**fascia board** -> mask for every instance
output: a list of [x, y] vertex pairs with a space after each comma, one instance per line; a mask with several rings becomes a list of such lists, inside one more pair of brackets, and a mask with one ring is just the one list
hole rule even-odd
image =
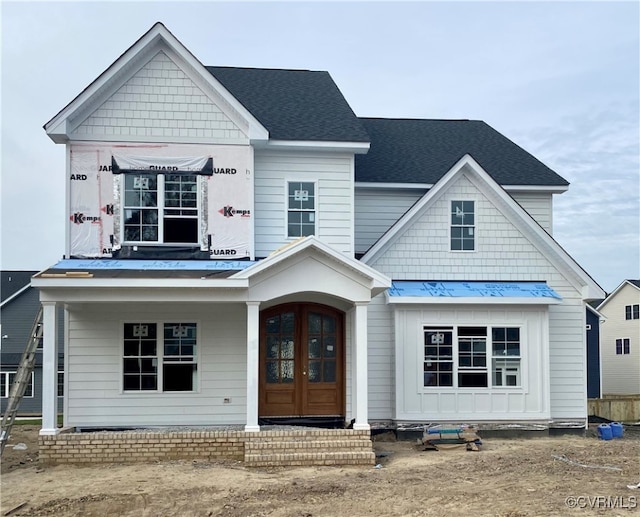
[[597, 309], [592, 307], [590, 304], [586, 303], [585, 305], [587, 309], [588, 310], [598, 317], [601, 321], [609, 319], [607, 317], [600, 313]]
[[369, 264], [386, 251], [402, 234], [406, 227], [410, 226], [433, 202], [440, 194], [453, 180], [460, 172], [466, 163], [472, 159], [469, 155], [465, 155], [417, 202], [365, 253], [361, 259], [362, 263]]
[[168, 38], [170, 34], [162, 24], [156, 23], [153, 27], [142, 36], [122, 54], [105, 70], [56, 115], [43, 126], [47, 133], [53, 128], [60, 125], [61, 121], [68, 118], [103, 87], [139, 53], [146, 47], [152, 44], [156, 38], [161, 37]]
[[158, 287], [153, 289], [147, 288], [87, 288], [83, 289], [69, 288], [40, 289], [40, 302], [56, 302], [70, 305], [77, 304], [150, 303], [242, 303], [247, 301], [248, 290], [226, 289], [194, 289], [190, 288], [178, 289], [169, 289]]
[[31, 286], [43, 289], [67, 288], [80, 289], [101, 288], [124, 289], [132, 288], [145, 289], [164, 288], [173, 289], [247, 289], [248, 281], [244, 279], [205, 279], [155, 278], [135, 278], [131, 279], [115, 278], [32, 278]]
[[31, 284], [27, 284], [24, 286], [9, 297], [0, 303], [0, 308], [5, 306], [18, 297], [31, 287]]
[[520, 230], [534, 237], [536, 241], [544, 243], [548, 250], [552, 252], [553, 257], [544, 251], [540, 250], [559, 270], [566, 268], [580, 281], [580, 285], [574, 285], [584, 299], [591, 299], [605, 297], [606, 293], [542, 226], [538, 223], [499, 185], [489, 175], [477, 162], [470, 157], [470, 167], [475, 174], [475, 177], [480, 179], [483, 185], [479, 185], [471, 175], [470, 180], [485, 194], [492, 193], [500, 198], [504, 205], [510, 209], [511, 213], [520, 223]]
[[387, 288], [391, 286], [391, 280], [385, 275], [365, 264], [340, 253], [334, 250], [318, 239], [314, 236], [310, 236], [293, 243], [256, 264], [231, 276], [230, 278], [250, 278], [274, 266], [287, 259], [296, 255], [309, 248], [314, 248], [334, 261], [344, 265], [347, 267], [372, 280], [374, 288]]
[[229, 105], [249, 122], [250, 136], [256, 140], [268, 139], [268, 132], [246, 108], [234, 98], [228, 90], [212, 76], [200, 61], [161, 23], [157, 23], [120, 56], [108, 68], [44, 126], [45, 130], [56, 143], [67, 141], [63, 137], [68, 135], [71, 128], [67, 125], [63, 127], [62, 122], [71, 119], [82, 110], [82, 108], [104, 89], [108, 89], [112, 81], [134, 60], [143, 59], [147, 54], [151, 59], [159, 50], [168, 50], [180, 58], [188, 67], [214, 88]]
[[262, 149], [292, 150], [305, 151], [316, 151], [347, 152], [357, 154], [366, 154], [369, 150], [370, 146], [370, 142], [351, 142], [329, 141], [307, 141], [301, 140], [297, 141], [291, 140], [270, 140], [261, 146], [257, 144], [258, 147]]
[[[355, 189], [372, 189], [377, 190], [402, 189], [406, 190], [410, 189], [421, 190], [426, 190], [431, 188], [435, 185], [431, 183], [409, 183], [387, 182], [355, 182]], [[526, 186], [520, 185], [503, 185], [502, 188], [508, 192], [525, 192], [548, 193], [562, 193], [568, 191], [568, 186], [529, 185]]]
[[560, 194], [569, 191], [569, 185], [502, 185], [502, 188], [508, 192], [530, 192], [551, 193], [555, 193]]
[[562, 300], [551, 298], [534, 298], [512, 297], [415, 297], [402, 297], [390, 296], [386, 294], [387, 303], [393, 305], [428, 305], [432, 304], [437, 305], [499, 305], [557, 305], [562, 303]]
[[553, 252], [553, 257], [546, 255], [559, 270], [568, 269], [582, 284], [576, 287], [584, 298], [601, 298], [607, 295], [604, 291], [555, 240], [551, 235], [547, 232], [483, 169], [477, 161], [467, 154], [460, 159], [434, 187], [430, 190], [363, 256], [361, 260], [368, 263], [387, 250], [402, 233], [405, 227], [409, 225], [426, 210], [431, 203], [456, 176], [468, 170], [470, 179], [480, 190], [498, 197], [520, 224], [520, 229], [527, 233], [538, 242], [545, 242], [547, 249]]
[[609, 294], [606, 297], [600, 305], [596, 308], [598, 312], [611, 300], [615, 297], [620, 290], [626, 285], [629, 285], [634, 288], [640, 290], [637, 286], [625, 279], [625, 280], [620, 284]]
[[388, 183], [366, 182], [356, 182], [355, 185], [356, 190], [361, 189], [384, 190], [394, 189], [411, 190], [427, 190], [432, 188], [434, 184], [426, 183], [394, 183], [392, 182]]

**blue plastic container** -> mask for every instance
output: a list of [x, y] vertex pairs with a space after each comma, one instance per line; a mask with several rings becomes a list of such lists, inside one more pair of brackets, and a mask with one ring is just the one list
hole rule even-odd
[[612, 440], [613, 436], [612, 430], [610, 425], [608, 424], [600, 424], [597, 429], [598, 429], [598, 435], [600, 439], [605, 440]]
[[613, 439], [614, 438], [623, 438], [624, 430], [623, 425], [620, 423], [616, 422], [612, 422], [610, 425], [612, 432]]

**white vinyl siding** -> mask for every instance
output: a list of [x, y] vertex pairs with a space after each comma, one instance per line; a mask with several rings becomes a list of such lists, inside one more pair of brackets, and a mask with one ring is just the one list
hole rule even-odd
[[363, 254], [420, 198], [425, 194], [427, 190], [355, 188], [355, 253]]
[[[640, 320], [626, 319], [626, 306], [640, 304], [640, 290], [626, 282], [620, 289], [613, 293], [606, 303], [598, 310], [606, 319], [600, 325], [600, 346], [602, 366], [602, 394], [623, 395], [640, 395]], [[616, 339], [629, 339], [629, 354], [616, 354]]]
[[[546, 281], [563, 299], [563, 304], [550, 306], [548, 310], [548, 322], [540, 324], [548, 334], [549, 362], [540, 363], [545, 369], [539, 382], [549, 383], [549, 393], [542, 391], [551, 400], [546, 408], [541, 400], [531, 414], [548, 415], [552, 418], [586, 418], [586, 406], [585, 311], [580, 292], [574, 287], [575, 282], [557, 269], [537, 247], [466, 177], [460, 176], [431, 206], [420, 219], [405, 231], [386, 252], [369, 265], [396, 280], [429, 279], [454, 280]], [[455, 199], [469, 199], [475, 201], [477, 217], [476, 225], [484, 230], [477, 236], [477, 251], [473, 253], [449, 253], [449, 236], [450, 202]], [[387, 370], [370, 364], [371, 379], [388, 378]], [[402, 394], [398, 394], [398, 415], [402, 414]], [[404, 346], [401, 335], [396, 335], [395, 340], [399, 348]], [[452, 323], [441, 316], [436, 323]], [[518, 411], [514, 411], [511, 418], [515, 420], [519, 418]], [[421, 335], [422, 325], [414, 329]], [[392, 418], [390, 404], [387, 415]], [[397, 371], [402, 373], [402, 366], [398, 365]], [[493, 417], [492, 413], [487, 413], [487, 419]], [[393, 347], [389, 339], [387, 347]]]
[[509, 192], [516, 202], [518, 202], [549, 234], [553, 235], [553, 198], [551, 193], [525, 192]]
[[294, 239], [285, 237], [287, 233], [287, 200], [285, 183], [292, 181], [314, 182], [316, 186], [316, 226], [315, 235], [328, 245], [349, 256], [353, 255], [353, 155], [327, 153], [259, 151], [255, 152], [255, 235], [256, 257], [264, 257]]
[[[363, 254], [416, 202], [426, 193], [428, 189], [374, 188], [356, 186], [355, 197], [355, 247], [356, 253]], [[552, 213], [553, 203], [552, 194], [548, 193], [528, 192], [512, 192], [512, 196], [547, 232], [552, 233]]]
[[[244, 424], [246, 419], [246, 306], [242, 304], [177, 305], [159, 304], [133, 305], [115, 304], [85, 307], [76, 313], [72, 305], [69, 310], [69, 341], [66, 372], [68, 389], [65, 416], [66, 425], [84, 427], [118, 427], [162, 425], [195, 425]], [[199, 356], [198, 371], [198, 388], [194, 392], [148, 393], [122, 391], [122, 325], [126, 321], [199, 321], [198, 338]]]

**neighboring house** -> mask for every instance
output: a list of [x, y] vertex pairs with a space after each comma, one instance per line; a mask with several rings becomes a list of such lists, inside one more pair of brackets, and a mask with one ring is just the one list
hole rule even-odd
[[[31, 277], [38, 271], [1, 271], [0, 334], [1, 365], [0, 382], [0, 410], [4, 413], [15, 374], [30, 336], [40, 305], [38, 290], [30, 286]], [[42, 409], [42, 348], [36, 352], [35, 367], [31, 377], [31, 381], [19, 406], [19, 414], [40, 414]], [[63, 374], [63, 342], [59, 338], [59, 370], [58, 379], [62, 382]], [[61, 401], [63, 384], [59, 383], [58, 394]], [[63, 337], [61, 332], [58, 337]]]
[[[263, 423], [283, 421], [353, 423], [354, 430], [369, 430], [371, 422], [587, 422], [585, 300], [605, 297], [603, 290], [552, 238], [553, 195], [567, 191], [567, 181], [483, 122], [357, 118], [326, 71], [205, 67], [161, 24], [156, 24], [44, 127], [51, 140], [67, 146], [67, 242], [64, 260], [34, 278], [44, 306], [45, 382], [55, 390], [55, 316], [64, 308], [66, 334], [64, 424], [81, 428], [238, 424], [255, 433]], [[46, 398], [42, 434], [55, 434], [56, 398]]]
[[640, 280], [624, 280], [596, 309], [607, 318], [600, 328], [600, 334], [602, 369], [602, 391], [604, 395], [640, 395]]

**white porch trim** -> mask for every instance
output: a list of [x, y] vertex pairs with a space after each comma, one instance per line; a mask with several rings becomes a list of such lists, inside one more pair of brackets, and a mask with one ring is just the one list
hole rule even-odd
[[57, 389], [58, 357], [57, 336], [58, 338], [56, 310], [57, 306], [55, 302], [42, 302], [43, 312], [43, 378], [42, 401], [42, 426], [39, 435], [57, 435], [59, 432], [57, 425], [58, 402]]
[[367, 313], [368, 303], [355, 303], [354, 316], [355, 316], [354, 327], [354, 342], [353, 359], [354, 373], [353, 398], [354, 404], [353, 413], [355, 417], [354, 430], [370, 430], [370, 426], [368, 422], [368, 364], [367, 349], [368, 345], [367, 332]]
[[244, 430], [247, 432], [260, 432], [260, 427], [258, 423], [259, 377], [259, 324], [260, 320], [259, 313], [260, 302], [246, 302], [247, 308], [247, 383], [246, 424]]

